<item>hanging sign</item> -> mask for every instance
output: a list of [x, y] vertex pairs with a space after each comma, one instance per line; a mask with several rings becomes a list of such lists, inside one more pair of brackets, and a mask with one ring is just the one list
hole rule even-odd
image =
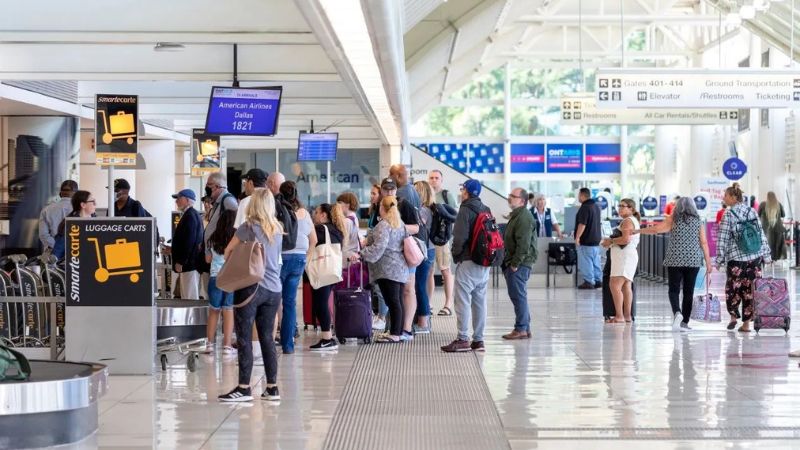
[[95, 127], [96, 163], [100, 165], [135, 166], [138, 147], [138, 95], [120, 95], [96, 94], [95, 101], [96, 120]]
[[192, 159], [191, 176], [196, 177], [200, 177], [206, 174], [220, 171], [220, 136], [207, 134], [203, 129], [192, 129]]
[[733, 157], [726, 160], [723, 164], [722, 171], [724, 176], [729, 180], [736, 181], [744, 177], [747, 171], [747, 166], [741, 159]]
[[596, 96], [592, 93], [578, 93], [574, 94], [561, 95], [561, 125], [733, 125], [737, 123], [738, 113], [737, 109], [694, 109], [672, 110], [639, 108], [633, 109], [598, 109]]
[[658, 207], [658, 201], [655, 197], [649, 196], [642, 200], [642, 206], [645, 210], [652, 211], [657, 209]]
[[510, 167], [511, 173], [544, 173], [545, 169], [545, 144], [527, 143], [520, 143], [518, 144], [511, 144], [511, 162]]
[[597, 105], [601, 108], [794, 108], [800, 107], [800, 72], [782, 71], [767, 69], [739, 69], [726, 70], [664, 69], [599, 69], [596, 80]]

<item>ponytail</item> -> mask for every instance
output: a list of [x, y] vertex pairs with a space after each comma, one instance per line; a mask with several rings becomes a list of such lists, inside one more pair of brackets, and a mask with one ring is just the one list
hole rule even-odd
[[737, 202], [740, 203], [744, 201], [743, 196], [743, 192], [739, 183], [735, 181], [732, 186], [728, 187], [725, 191], [726, 194], [736, 199]]

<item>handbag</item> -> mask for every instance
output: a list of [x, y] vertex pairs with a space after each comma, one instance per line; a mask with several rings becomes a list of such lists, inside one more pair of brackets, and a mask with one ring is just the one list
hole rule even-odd
[[420, 265], [425, 259], [426, 255], [423, 251], [424, 245], [421, 240], [408, 234], [403, 241], [403, 253], [406, 263], [409, 268], [414, 268]]
[[708, 291], [710, 282], [710, 278], [706, 276], [706, 290], [705, 294], [697, 296], [693, 299], [692, 312], [690, 316], [692, 320], [707, 322], [721, 322], [721, 307], [719, 298]]
[[231, 253], [224, 263], [217, 276], [216, 283], [218, 288], [229, 293], [255, 285], [263, 278], [265, 271], [265, 256], [263, 247], [261, 243], [255, 240], [253, 241], [244, 241], [232, 249]]
[[328, 227], [323, 225], [325, 232], [325, 243], [318, 245], [312, 249], [310, 257], [307, 264], [306, 271], [311, 287], [315, 289], [341, 282], [343, 279], [342, 275], [343, 265], [341, 244], [332, 244], [330, 238]]

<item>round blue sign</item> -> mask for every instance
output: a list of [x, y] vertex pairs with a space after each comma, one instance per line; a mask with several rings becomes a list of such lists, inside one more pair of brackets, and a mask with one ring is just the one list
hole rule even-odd
[[705, 197], [703, 196], [695, 196], [694, 198], [694, 202], [696, 207], [698, 211], [702, 211], [706, 209], [708, 205], [708, 203]]
[[747, 172], [747, 166], [741, 159], [733, 157], [735, 158], [730, 158], [723, 163], [722, 171], [724, 176], [728, 179], [734, 181], [740, 180]]
[[605, 211], [608, 207], [608, 201], [606, 197], [604, 196], [600, 196], [595, 199], [595, 200], [601, 211]]
[[657, 209], [658, 205], [658, 200], [654, 197], [650, 196], [645, 198], [644, 198], [642, 202], [642, 207], [646, 210], [652, 210], [650, 211]]

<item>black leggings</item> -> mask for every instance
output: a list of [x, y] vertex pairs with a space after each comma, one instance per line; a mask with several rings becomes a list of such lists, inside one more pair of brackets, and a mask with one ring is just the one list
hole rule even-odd
[[282, 296], [281, 292], [271, 292], [259, 287], [250, 303], [234, 310], [234, 322], [237, 339], [239, 375], [239, 385], [250, 385], [253, 363], [253, 356], [251, 334], [254, 323], [258, 334], [268, 384], [275, 384], [277, 380], [278, 363], [277, 354], [273, 337], [273, 328], [278, 308], [281, 302]]
[[403, 309], [403, 293], [404, 283], [401, 283], [387, 279], [379, 279], [377, 282], [379, 286], [385, 302], [389, 309], [390, 327], [390, 334], [394, 336], [401, 336], [403, 329], [403, 320], [404, 316]]
[[312, 305], [312, 310], [316, 319], [320, 325], [321, 331], [326, 332], [331, 331], [331, 313], [329, 303], [329, 299], [334, 285], [326, 285], [328, 286], [323, 286], [318, 289], [312, 289], [311, 293]]
[[[699, 271], [699, 267], [668, 267], [668, 294], [673, 314], [681, 312], [684, 323], [688, 323], [691, 316], [695, 282]], [[681, 289], [683, 292], [682, 308], [679, 300]]]

